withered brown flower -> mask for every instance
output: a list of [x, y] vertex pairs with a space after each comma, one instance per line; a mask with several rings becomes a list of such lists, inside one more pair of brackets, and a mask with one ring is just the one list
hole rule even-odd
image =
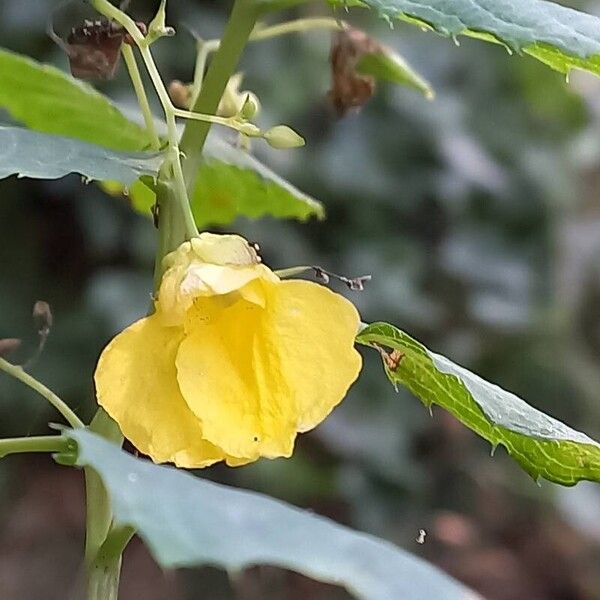
[[360, 109], [374, 95], [376, 88], [375, 78], [358, 72], [357, 67], [363, 56], [381, 51], [383, 47], [361, 30], [346, 26], [344, 29], [334, 34], [330, 56], [330, 61], [332, 76], [332, 85], [328, 96], [334, 108], [339, 116], [344, 116], [351, 111]]

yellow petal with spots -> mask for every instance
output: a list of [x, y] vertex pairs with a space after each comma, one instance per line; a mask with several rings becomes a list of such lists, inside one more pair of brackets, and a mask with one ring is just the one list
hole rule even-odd
[[189, 409], [178, 388], [175, 365], [175, 357], [183, 335], [183, 329], [162, 326], [159, 319], [154, 315], [136, 322], [114, 338], [102, 353], [95, 375], [98, 402], [119, 425], [123, 433], [141, 453], [148, 454], [156, 462], [173, 462], [179, 466], [190, 468], [207, 466], [226, 458], [222, 451], [203, 439], [201, 422]]

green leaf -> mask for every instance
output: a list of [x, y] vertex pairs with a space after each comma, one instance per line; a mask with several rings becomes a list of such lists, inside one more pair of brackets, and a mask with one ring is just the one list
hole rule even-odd
[[[140, 150], [148, 146], [149, 140], [144, 128], [128, 120], [109, 99], [90, 86], [51, 66], [43, 65], [28, 58], [0, 49], [0, 108], [6, 108], [13, 118], [36, 130], [75, 138], [115, 149]], [[321, 218], [325, 215], [322, 205], [281, 178], [252, 156], [212, 135], [206, 147], [206, 161], [201, 169], [192, 201], [193, 210], [200, 226], [231, 223], [239, 215], [257, 218], [268, 215], [280, 218], [293, 218], [304, 220], [313, 215]], [[155, 199], [154, 192], [138, 181], [129, 191], [133, 207], [147, 215]], [[113, 194], [119, 189], [111, 187]]]
[[410, 87], [419, 91], [428, 99], [433, 99], [435, 95], [433, 90], [428, 82], [421, 76], [406, 62], [404, 58], [389, 48], [384, 48], [376, 52], [366, 54], [362, 57], [357, 66], [357, 70], [361, 73], [372, 76], [381, 81], [385, 81], [399, 85]]
[[154, 153], [127, 153], [114, 151], [95, 145], [68, 138], [49, 135], [20, 128], [0, 126], [0, 179], [15, 175], [22, 177], [49, 179], [59, 178], [73, 172], [79, 173], [90, 180], [114, 180], [128, 186], [144, 174], [156, 177], [163, 159], [162, 155]]
[[512, 51], [528, 54], [561, 72], [567, 73], [573, 68], [579, 68], [600, 74], [600, 18], [544, 0], [329, 0], [334, 6], [357, 6], [370, 7], [387, 20], [400, 19], [424, 27], [431, 28], [442, 35], [454, 37], [463, 35], [502, 44]]
[[573, 485], [581, 480], [600, 481], [600, 445], [585, 434], [572, 429], [529, 405], [513, 394], [483, 379], [443, 357], [432, 352], [402, 331], [387, 323], [375, 323], [363, 329], [357, 338], [358, 343], [379, 349], [390, 348], [403, 354], [397, 365], [383, 361], [386, 372], [393, 385], [402, 384], [415, 394], [428, 407], [435, 404], [447, 410], [465, 425], [491, 443], [495, 447], [501, 444], [535, 480], [541, 477], [563, 485]]
[[426, 600], [437, 598], [464, 600], [471, 592], [434, 567], [388, 542], [349, 529], [324, 518], [257, 493], [240, 490], [201, 479], [171, 467], [161, 466], [136, 458], [91, 432], [81, 429], [65, 432], [65, 436], [78, 442], [78, 466], [89, 466], [98, 472], [110, 494], [115, 517], [119, 524], [133, 526], [163, 568], [172, 568], [211, 565], [234, 571], [260, 564], [269, 564], [296, 571], [319, 580], [344, 586], [359, 597], [381, 600]]
[[51, 66], [42, 64], [23, 56], [0, 48], [0, 109], [4, 108], [16, 120], [35, 130], [75, 138], [117, 150], [141, 150], [149, 146], [149, 139], [144, 129], [126, 118], [112, 103], [109, 98], [99, 93], [92, 87]]
[[205, 151], [205, 161], [200, 170], [192, 200], [192, 208], [198, 225], [214, 224], [227, 224], [240, 215], [255, 219], [268, 215], [279, 218], [295, 218], [303, 221], [312, 216], [323, 218], [325, 212], [322, 204], [304, 193], [276, 174], [253, 156], [216, 136], [210, 136]]
[[[277, 175], [262, 163], [246, 152], [213, 135], [209, 137], [205, 149], [205, 161], [200, 169], [191, 203], [196, 222], [199, 227], [228, 224], [240, 216], [256, 219], [269, 215], [278, 218], [295, 218], [303, 221], [312, 216], [324, 218], [324, 209], [322, 204], [305, 194]], [[129, 191], [129, 196], [135, 209], [148, 215], [155, 201], [155, 193], [139, 181]]]

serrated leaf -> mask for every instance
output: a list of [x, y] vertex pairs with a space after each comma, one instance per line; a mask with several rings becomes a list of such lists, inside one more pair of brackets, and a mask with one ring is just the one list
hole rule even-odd
[[[205, 161], [200, 169], [191, 203], [196, 222], [199, 227], [228, 224], [240, 216], [256, 219], [269, 215], [278, 218], [293, 218], [303, 221], [313, 216], [324, 218], [324, 211], [322, 204], [304, 193], [276, 174], [247, 152], [230, 144], [217, 136], [211, 135], [208, 140], [205, 149]], [[155, 201], [155, 193], [139, 181], [129, 191], [129, 196], [135, 209], [148, 215]], [[116, 193], [117, 189], [107, 190]]]
[[0, 126], [0, 179], [15, 175], [22, 177], [49, 179], [56, 179], [71, 173], [78, 173], [90, 180], [114, 180], [128, 186], [144, 174], [156, 177], [163, 159], [162, 155], [154, 153], [128, 153], [115, 151], [77, 140], [40, 133], [21, 128]]
[[146, 132], [143, 128], [125, 118], [109, 99], [90, 86], [51, 66], [42, 64], [24, 56], [0, 48], [0, 109], [6, 109], [13, 118], [34, 130], [71, 137], [117, 150], [139, 151], [147, 147], [150, 141]]
[[544, 0], [329, 0], [335, 6], [368, 6], [388, 20], [399, 19], [421, 26], [431, 28], [443, 35], [454, 37], [464, 35], [502, 44], [513, 51], [529, 54], [560, 72], [567, 73], [574, 67], [600, 74], [600, 18]]
[[81, 429], [63, 434], [78, 444], [77, 465], [92, 468], [99, 474], [109, 492], [116, 521], [134, 527], [150, 549], [154, 557], [163, 568], [171, 568], [210, 565], [233, 571], [260, 564], [274, 565], [299, 572], [315, 579], [345, 586], [358, 597], [382, 600], [426, 600], [437, 598], [466, 600], [474, 594], [442, 572], [390, 543], [336, 524], [330, 520], [285, 504], [263, 495], [217, 484], [170, 467], [156, 465], [134, 457], [89, 431]]
[[563, 485], [573, 485], [581, 480], [600, 481], [600, 444], [582, 433], [534, 408], [513, 394], [483, 379], [445, 358], [430, 351], [403, 331], [386, 323], [374, 323], [365, 328], [357, 337], [357, 343], [381, 349], [390, 348], [400, 353], [391, 365], [384, 362], [386, 372], [393, 385], [401, 384], [414, 393], [426, 406], [437, 405], [447, 410], [465, 425], [495, 446], [501, 445], [536, 479], [541, 477]]
[[366, 54], [362, 57], [357, 66], [357, 70], [361, 73], [372, 76], [381, 81], [385, 81], [399, 85], [410, 87], [419, 91], [428, 99], [433, 99], [435, 94], [430, 84], [409, 65], [404, 58], [387, 47], [376, 52]]

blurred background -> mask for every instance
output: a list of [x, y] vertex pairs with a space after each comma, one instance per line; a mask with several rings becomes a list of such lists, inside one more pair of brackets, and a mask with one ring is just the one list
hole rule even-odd
[[[460, 45], [400, 23], [394, 31], [372, 14], [361, 11], [342, 16], [400, 52], [430, 81], [438, 94], [432, 103], [409, 89], [383, 85], [361, 113], [338, 121], [327, 104], [329, 33], [320, 32], [252, 44], [244, 56], [245, 87], [262, 100], [261, 124], [285, 122], [305, 135], [305, 149], [280, 153], [256, 144], [257, 155], [276, 171], [327, 206], [327, 221], [239, 220], [218, 231], [239, 232], [260, 244], [265, 262], [275, 268], [314, 263], [347, 275], [372, 274], [373, 280], [361, 294], [339, 288], [357, 304], [365, 321], [389, 320], [432, 348], [523, 397], [530, 403], [598, 439], [600, 433], [600, 79], [581, 73], [565, 78], [527, 57], [511, 57], [500, 47], [462, 38]], [[567, 600], [600, 598], [600, 487], [583, 483], [567, 490], [543, 481], [538, 486], [501, 450], [492, 459], [489, 446], [438, 408], [431, 415], [412, 395], [389, 386], [376, 354], [365, 352], [366, 368], [346, 400], [320, 428], [300, 437], [294, 457], [233, 469], [218, 466], [200, 473], [204, 477], [266, 493], [385, 538], [438, 565], [490, 599]], [[32, 354], [37, 340], [30, 310], [37, 299], [51, 303], [55, 324], [44, 353], [32, 371], [87, 420], [94, 413], [92, 375], [97, 356], [111, 336], [146, 312], [151, 290], [155, 231], [149, 218], [132, 212], [125, 198], [113, 198], [75, 176], [52, 182], [12, 179], [0, 181], [0, 336], [26, 340], [16, 360]], [[81, 598], [84, 493], [81, 473], [55, 465], [49, 457], [11, 457], [0, 462], [0, 598], [4, 600]], [[162, 572], [137, 539], [127, 549], [122, 584], [122, 599], [348, 599], [346, 592], [273, 568], [252, 569], [234, 578], [214, 569]], [[219, 37], [231, 2], [170, 0], [169, 19], [180, 35], [157, 44], [157, 59], [166, 79], [191, 80], [195, 45], [184, 24], [206, 38]], [[66, 58], [44, 33], [48, 16], [58, 3], [51, 0], [0, 0], [0, 45], [67, 69]], [[5, 376], [0, 376], [0, 436], [48, 433], [47, 423], [59, 420], [43, 400]], [[134, 107], [124, 68], [113, 82], [98, 87], [124, 106]], [[56, 18], [56, 28], [64, 33], [81, 18], [74, 6], [65, 6]], [[133, 0], [130, 12], [139, 20], [148, 20], [156, 3]], [[328, 13], [323, 2], [286, 13], [288, 18]], [[600, 14], [600, 2], [571, 2], [574, 7]], [[421, 529], [426, 532], [425, 544], [416, 543]]]

